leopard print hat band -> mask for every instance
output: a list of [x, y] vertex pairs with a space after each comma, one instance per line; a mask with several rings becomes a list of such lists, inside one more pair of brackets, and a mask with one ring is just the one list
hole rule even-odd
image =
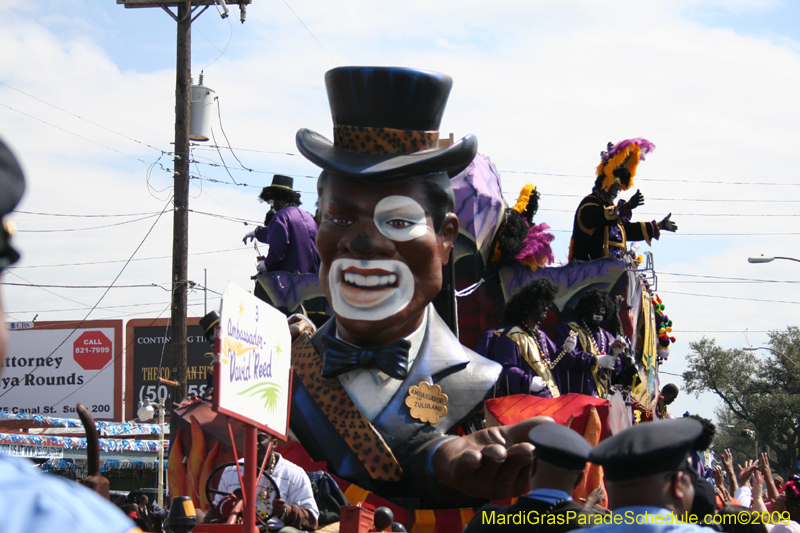
[[403, 154], [438, 148], [439, 131], [422, 131], [342, 125], [334, 125], [334, 146], [347, 150], [364, 153], [381, 154]]

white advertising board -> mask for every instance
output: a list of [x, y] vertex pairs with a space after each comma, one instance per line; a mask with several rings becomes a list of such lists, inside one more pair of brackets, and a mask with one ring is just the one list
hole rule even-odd
[[287, 438], [291, 389], [291, 340], [286, 317], [274, 308], [233, 283], [229, 283], [223, 294], [220, 316], [219, 352], [216, 357], [214, 376], [214, 409], [218, 411], [260, 428], [280, 438]]
[[0, 454], [5, 455], [11, 455], [32, 458], [64, 458], [63, 448], [44, 446], [34, 446], [10, 444], [0, 444]]
[[75, 408], [77, 403], [85, 405], [95, 419], [121, 421], [122, 349], [122, 320], [65, 322], [38, 322], [28, 328], [7, 327], [8, 339], [7, 353], [0, 377], [0, 411], [16, 414], [25, 413], [70, 418], [78, 418]]

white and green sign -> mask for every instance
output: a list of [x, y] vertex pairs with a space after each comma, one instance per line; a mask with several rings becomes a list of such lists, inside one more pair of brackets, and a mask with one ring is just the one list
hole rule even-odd
[[224, 291], [220, 314], [220, 350], [216, 357], [214, 401], [217, 410], [243, 421], [257, 426], [277, 436], [286, 438], [288, 431], [288, 413], [291, 394], [291, 339], [286, 317], [276, 309], [231, 282]]

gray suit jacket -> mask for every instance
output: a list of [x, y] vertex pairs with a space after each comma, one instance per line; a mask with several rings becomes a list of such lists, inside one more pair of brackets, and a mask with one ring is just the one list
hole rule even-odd
[[[431, 305], [425, 335], [418, 355], [398, 391], [372, 423], [394, 454], [404, 471], [404, 479], [399, 482], [379, 482], [372, 480], [366, 470], [319, 408], [299, 378], [295, 377], [290, 425], [292, 430], [314, 460], [325, 460], [332, 472], [364, 488], [385, 497], [421, 497], [425, 505], [455, 505], [469, 501], [463, 494], [443, 487], [436, 482], [432, 470], [432, 456], [438, 445], [450, 438], [447, 434], [482, 407], [483, 400], [494, 386], [502, 367], [462, 346]], [[440, 385], [444, 393], [448, 395], [448, 413], [434, 425], [423, 423], [412, 417], [405, 403], [409, 388], [423, 381]], [[311, 339], [321, 358], [325, 352], [320, 339], [323, 334], [335, 335], [335, 320], [331, 319]]]

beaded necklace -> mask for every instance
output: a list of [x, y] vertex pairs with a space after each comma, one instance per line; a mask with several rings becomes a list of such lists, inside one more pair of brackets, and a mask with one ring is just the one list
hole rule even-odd
[[551, 361], [547, 344], [541, 336], [541, 332], [537, 326], [535, 330], [531, 330], [525, 323], [520, 323], [520, 327], [535, 341], [540, 350], [542, 356], [541, 361], [544, 366], [550, 370], [554, 369], [558, 363], [566, 353], [564, 349], [555, 360]]
[[607, 341], [604, 334], [600, 333], [601, 347], [598, 347], [594, 335], [589, 327], [585, 321], [586, 320], [581, 320], [583, 328], [587, 331], [589, 339], [595, 351], [599, 354], [607, 354], [606, 350], [607, 346], [606, 347]]

